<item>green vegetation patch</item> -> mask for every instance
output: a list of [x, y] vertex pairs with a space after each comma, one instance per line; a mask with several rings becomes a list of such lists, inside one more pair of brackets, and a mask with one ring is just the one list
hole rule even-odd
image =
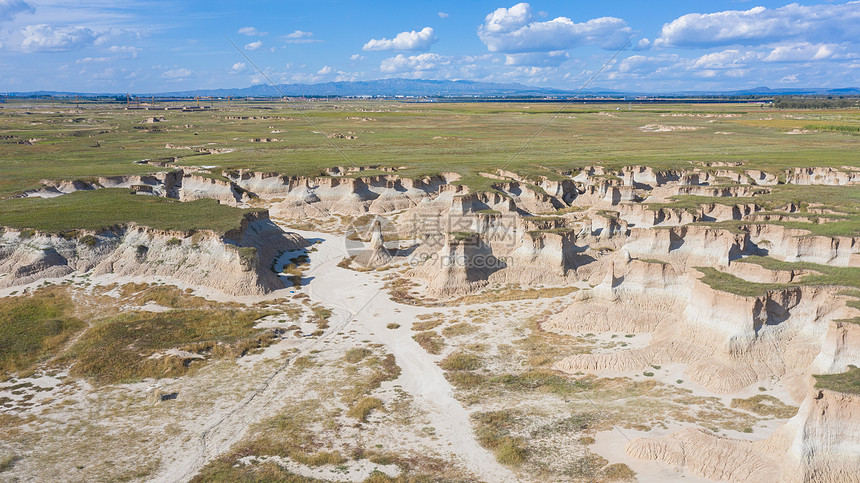
[[79, 229], [99, 231], [116, 225], [135, 223], [156, 229], [186, 232], [200, 230], [211, 230], [222, 234], [239, 227], [244, 215], [255, 210], [244, 210], [223, 205], [212, 199], [204, 199], [186, 202], [151, 196], [134, 195], [127, 189], [112, 188], [87, 191], [79, 191], [53, 198], [21, 198], [0, 200], [0, 225], [14, 228], [31, 229], [52, 233], [58, 233], [70, 230]]
[[462, 322], [443, 328], [441, 333], [446, 337], [455, 337], [463, 335], [471, 334], [477, 331], [479, 328], [476, 326], [467, 322]]
[[283, 481], [308, 482], [317, 480], [300, 478], [276, 467], [269, 467], [265, 464], [245, 465], [238, 463], [239, 458], [251, 455], [286, 457], [298, 463], [314, 467], [344, 463], [348, 460], [337, 451], [322, 449], [324, 442], [312, 426], [323, 417], [319, 403], [315, 401], [303, 401], [254, 427], [259, 436], [242, 442], [234, 447], [232, 451], [207, 465], [192, 481], [197, 482], [268, 482]]
[[725, 273], [709, 267], [694, 267], [704, 275], [700, 280], [715, 290], [731, 293], [737, 295], [751, 297], [760, 296], [765, 294], [769, 291], [780, 290], [794, 286], [789, 284], [769, 283], [762, 283], [750, 282], [730, 274]]
[[251, 483], [279, 482], [298, 483], [321, 483], [327, 481], [319, 479], [296, 475], [285, 469], [275, 462], [268, 461], [257, 464], [247, 465], [238, 464], [235, 455], [228, 455], [217, 459], [205, 466], [191, 481], [195, 483], [230, 483], [234, 482]]
[[354, 348], [348, 350], [345, 355], [344, 358], [345, 361], [352, 364], [356, 364], [368, 356], [372, 354], [372, 350], [365, 348]]
[[85, 327], [85, 323], [73, 316], [74, 306], [67, 293], [62, 288], [52, 287], [39, 290], [30, 296], [9, 297], [0, 299], [0, 372], [0, 377], [7, 378], [12, 373], [31, 369], [34, 364], [56, 354], [69, 339], [73, 335]]
[[755, 256], [744, 257], [743, 262], [750, 263], [754, 263], [770, 270], [806, 270], [814, 272], [804, 277], [801, 283], [804, 285], [835, 285], [856, 288], [860, 288], [860, 267], [841, 267], [805, 262], [786, 262], [769, 257]]
[[154, 304], [175, 309], [188, 309], [238, 307], [238, 303], [220, 303], [212, 302], [204, 298], [192, 295], [190, 289], [182, 290], [175, 286], [169, 285], [152, 285], [145, 283], [136, 283], [130, 282], [119, 287], [120, 298], [126, 303], [138, 305]]
[[463, 352], [454, 352], [442, 360], [439, 364], [442, 369], [448, 371], [469, 371], [478, 369], [483, 366], [483, 362], [480, 356]]
[[517, 414], [510, 410], [495, 411], [474, 413], [472, 417], [476, 427], [475, 433], [480, 445], [493, 452], [498, 462], [510, 466], [521, 466], [526, 460], [528, 455], [526, 442], [523, 437], [514, 435], [512, 431], [516, 424]]
[[822, 375], [814, 375], [816, 383], [815, 386], [818, 389], [824, 389], [842, 393], [860, 395], [860, 368], [850, 364], [847, 371], [843, 373]]
[[424, 350], [431, 354], [437, 355], [440, 354], [444, 346], [444, 339], [434, 331], [430, 330], [416, 333], [413, 338]]
[[378, 398], [374, 397], [364, 396], [357, 401], [347, 412], [347, 416], [353, 418], [357, 419], [362, 422], [367, 422], [367, 418], [370, 412], [383, 407], [383, 402]]
[[[121, 315], [105, 319], [85, 333], [80, 339], [61, 359], [73, 364], [69, 374], [78, 377], [86, 377], [100, 384], [131, 382], [146, 378], [173, 377], [179, 376], [200, 365], [209, 357], [234, 358], [271, 343], [272, 336], [254, 328], [255, 321], [268, 314], [264, 312], [231, 310], [175, 310], [159, 313], [141, 312]], [[171, 349], [179, 350], [181, 354], [166, 353]]]
[[771, 416], [782, 419], [792, 418], [797, 412], [798, 408], [784, 404], [776, 397], [764, 394], [757, 395], [743, 399], [733, 399], [730, 407], [742, 409], [755, 413], [762, 416]]

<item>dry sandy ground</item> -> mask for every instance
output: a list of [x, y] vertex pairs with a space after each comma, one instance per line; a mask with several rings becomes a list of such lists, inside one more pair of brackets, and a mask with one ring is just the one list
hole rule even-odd
[[[414, 398], [415, 403], [426, 410], [437, 436], [435, 449], [485, 481], [515, 481], [513, 474], [496, 462], [491, 453], [479, 446], [471, 431], [467, 413], [455, 399], [451, 388], [431, 356], [421, 349], [410, 337], [409, 328], [416, 315], [428, 310], [394, 303], [382, 289], [383, 283], [377, 274], [355, 272], [338, 267], [337, 263], [347, 255], [342, 237], [312, 232], [300, 232], [305, 238], [322, 240], [311, 257], [311, 265], [305, 277], [309, 280], [303, 289], [313, 300], [333, 310], [328, 336], [309, 343], [294, 356], [306, 354], [344, 329], [355, 330], [354, 338], [384, 344], [385, 350], [393, 354], [402, 371], [397, 383]], [[239, 405], [224, 414], [214, 415], [200, 435], [199, 449], [166, 464], [159, 472], [156, 481], [184, 481], [191, 477], [213, 458], [225, 452], [244, 435], [249, 423], [259, 420], [278, 405], [278, 396], [288, 391], [292, 383], [289, 373], [283, 365], [263, 387], [258, 388]], [[401, 328], [393, 331], [384, 327], [391, 322], [401, 323]]]
[[[416, 427], [434, 427], [433, 437], [426, 438], [401, 436], [400, 428], [385, 429], [403, 450], [438, 455], [479, 480], [494, 482], [533, 480], [534, 476], [515, 472], [497, 462], [493, 454], [477, 443], [469, 413], [488, 409], [478, 404], [465, 407], [437, 364], [441, 357], [428, 354], [412, 338], [412, 325], [418, 315], [436, 312], [458, 319], [465, 310], [497, 311], [493, 304], [478, 304], [463, 308], [428, 308], [395, 303], [383, 288], [386, 272], [358, 272], [337, 266], [347, 254], [343, 237], [315, 232], [300, 232], [305, 238], [318, 240], [301, 292], [333, 311], [326, 334], [318, 338], [291, 338], [270, 347], [260, 354], [240, 359], [239, 364], [215, 363], [185, 378], [160, 380], [155, 383], [163, 392], [177, 391], [178, 400], [153, 406], [146, 398], [153, 382], [94, 389], [84, 382], [73, 382], [51, 396], [61, 403], [33, 408], [34, 414], [40, 414], [39, 422], [22, 428], [22, 433], [0, 446], [26, 456], [8, 474], [23, 480], [113, 480], [119, 476], [161, 482], [187, 481], [217, 456], [224, 454], [247, 434], [252, 425], [273, 415], [320, 377], [313, 371], [298, 372], [289, 365], [298, 357], [312, 353], [324, 361], [336, 360], [345, 350], [358, 344], [380, 344], [383, 351], [394, 355], [402, 373], [397, 380], [383, 386], [380, 392], [393, 391], [395, 386], [407, 393], [422, 421], [414, 421]], [[599, 432], [591, 450], [613, 463], [625, 463], [636, 471], [639, 481], [703, 481], [658, 463], [633, 460], [624, 453], [626, 437], [659, 436], [668, 429], [640, 432], [624, 429]], [[338, 480], [359, 480], [375, 468], [363, 463], [352, 463], [348, 477], [329, 468], [315, 469], [284, 461], [284, 465], [299, 474]], [[217, 292], [195, 289], [195, 294], [222, 301], [234, 300], [249, 303], [289, 296], [290, 288], [262, 297], [229, 297]], [[523, 319], [549, 306], [539, 301], [532, 303], [508, 302], [500, 304]], [[500, 329], [490, 336], [492, 344], [507, 344], [512, 333], [504, 318], [494, 317]], [[730, 434], [756, 440], [767, 437], [778, 422], [757, 425], [751, 434]], [[667, 367], [656, 377], [668, 380], [682, 378], [683, 367]], [[101, 277], [91, 283], [105, 285], [129, 280]], [[631, 347], [647, 344], [647, 335], [638, 335], [629, 342]], [[714, 396], [701, 388], [690, 387], [697, 395]], [[183, 289], [189, 285], [165, 279]], [[396, 329], [385, 328], [392, 322], [401, 325]], [[140, 473], [125, 474], [137, 465]], [[27, 444], [36, 445], [22, 452]]]

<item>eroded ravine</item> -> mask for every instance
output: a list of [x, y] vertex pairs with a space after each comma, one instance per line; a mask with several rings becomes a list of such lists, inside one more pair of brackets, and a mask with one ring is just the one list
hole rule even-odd
[[[426, 410], [438, 437], [436, 444], [441, 451], [450, 453], [463, 467], [486, 481], [516, 481], [514, 475], [496, 461], [492, 454], [478, 444], [470, 428], [469, 414], [455, 398], [452, 388], [431, 356], [409, 337], [409, 330], [415, 315], [426, 312], [426, 309], [398, 304], [391, 299], [380, 279], [371, 272], [359, 272], [347, 270], [325, 260], [339, 260], [347, 255], [342, 237], [325, 234], [299, 231], [305, 237], [322, 239], [317, 252], [312, 255], [311, 277], [306, 290], [313, 300], [329, 307], [344, 308], [356, 315], [350, 325], [358, 337], [384, 344], [386, 351], [394, 355], [402, 373], [396, 382]], [[386, 329], [386, 324], [396, 322], [402, 326], [395, 330]], [[322, 263], [314, 264], [314, 258], [322, 259]]]
[[[382, 281], [372, 273], [347, 270], [336, 265], [347, 255], [343, 237], [315, 232], [298, 232], [303, 236], [321, 241], [310, 255], [310, 268], [305, 274], [304, 291], [312, 300], [332, 310], [330, 327], [324, 336], [307, 342], [227, 414], [210, 417], [201, 427], [194, 448], [163, 467], [153, 481], [173, 482], [190, 480], [209, 462], [226, 452], [246, 434], [248, 428], [282, 406], [286, 400], [313, 373], [306, 373], [293, 377], [288, 369], [291, 361], [314, 350], [324, 350], [336, 335], [353, 329], [357, 339], [383, 344], [386, 351], [394, 355], [402, 373], [395, 382], [414, 398], [415, 403], [424, 409], [437, 437], [433, 443], [440, 454], [445, 454], [461, 467], [485, 481], [517, 481], [512, 472], [497, 462], [492, 454], [478, 444], [472, 431], [468, 413], [454, 397], [453, 390], [434, 360], [409, 337], [409, 327], [415, 315], [425, 312], [422, 308], [395, 303], [384, 289]], [[384, 327], [393, 320], [402, 325], [399, 330], [388, 330]]]

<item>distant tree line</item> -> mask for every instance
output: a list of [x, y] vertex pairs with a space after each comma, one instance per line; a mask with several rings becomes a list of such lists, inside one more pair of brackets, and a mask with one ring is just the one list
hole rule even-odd
[[860, 96], [776, 96], [773, 101], [773, 107], [785, 109], [811, 109], [860, 108]]

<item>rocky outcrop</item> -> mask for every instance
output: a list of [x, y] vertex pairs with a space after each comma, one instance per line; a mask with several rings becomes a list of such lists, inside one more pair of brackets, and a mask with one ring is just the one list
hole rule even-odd
[[559, 230], [533, 231], [521, 232], [516, 248], [505, 256], [504, 281], [521, 284], [551, 283], [561, 283], [579, 263], [577, 252], [583, 252], [585, 248], [576, 246], [576, 235], [571, 230]]
[[635, 258], [665, 258], [674, 262], [686, 265], [725, 266], [749, 251], [749, 236], [745, 233], [736, 233], [723, 229], [716, 229], [705, 226], [686, 225], [686, 226], [653, 229], [639, 228], [632, 228], [624, 248]]
[[655, 460], [676, 468], [684, 468], [702, 477], [719, 481], [750, 482], [779, 481], [781, 460], [758, 451], [747, 441], [717, 437], [702, 430], [690, 428], [679, 431], [665, 438], [653, 439], [636, 439], [627, 444], [625, 451], [631, 456], [641, 459]]
[[834, 320], [829, 323], [826, 334], [819, 353], [813, 362], [812, 369], [814, 373], [823, 374], [839, 373], [848, 370], [848, 366], [860, 364], [860, 324], [846, 320]]
[[321, 177], [313, 178], [244, 171], [224, 172], [236, 184], [246, 190], [262, 198], [274, 201], [273, 213], [287, 217], [319, 216], [334, 213], [355, 215], [365, 213], [386, 213], [413, 207], [422, 200], [435, 194], [447, 183], [446, 179], [440, 176], [411, 179], [392, 175], [349, 178], [343, 177]]
[[231, 206], [238, 206], [247, 203], [251, 198], [247, 192], [230, 181], [193, 174], [187, 174], [182, 177], [180, 189], [178, 191], [180, 201], [190, 201], [209, 198]]
[[470, 293], [487, 285], [490, 275], [506, 266], [505, 262], [495, 257], [490, 247], [484, 243], [478, 235], [473, 233], [463, 233], [448, 234], [441, 249], [436, 252], [427, 254], [421, 257], [421, 264], [410, 271], [409, 275], [424, 280], [427, 284], [427, 293], [433, 296], [448, 297]]
[[797, 287], [768, 291], [758, 296], [741, 296], [717, 290], [666, 263], [625, 260], [627, 254], [621, 253], [592, 275], [593, 289], [577, 292], [575, 302], [543, 324], [544, 329], [565, 333], [587, 331], [652, 332], [648, 347], [609, 353], [573, 355], [560, 361], [557, 366], [566, 371], [618, 371], [641, 370], [651, 364], [678, 362], [687, 364], [687, 374], [696, 382], [714, 392], [728, 393], [740, 390], [765, 379], [809, 372], [814, 364], [836, 366], [859, 363], [857, 353], [845, 339], [857, 337], [848, 327], [835, 322], [853, 313], [843, 302], [838, 303], [833, 288]]
[[855, 169], [849, 169], [839, 170], [831, 168], [817, 167], [811, 167], [807, 168], [795, 168], [791, 171], [786, 171], [786, 182], [791, 184], [806, 185], [818, 185], [839, 186], [860, 183], [860, 170]]
[[753, 482], [768, 481], [792, 483], [799, 482], [812, 482], [831, 483], [860, 481], [860, 460], [857, 456], [860, 445], [860, 396], [823, 389], [811, 389], [803, 401], [797, 414], [768, 438], [757, 442], [717, 436], [700, 429], [683, 429], [663, 438], [642, 438], [631, 441], [625, 449], [628, 454], [637, 458], [659, 461], [675, 468], [684, 468], [699, 476], [716, 480], [736, 482]]
[[280, 251], [297, 249], [307, 245], [299, 235], [286, 233], [268, 219], [266, 213], [248, 214], [240, 227], [224, 235], [207, 232], [188, 233], [162, 231], [135, 225], [119, 226], [107, 231], [89, 233], [81, 231], [73, 237], [44, 233], [29, 234], [7, 229], [0, 240], [0, 273], [7, 273], [0, 281], [0, 287], [23, 285], [43, 279], [62, 277], [72, 273], [91, 273], [95, 276], [110, 274], [139, 277], [172, 277], [190, 284], [212, 288], [234, 295], [258, 295], [284, 287], [270, 268], [273, 259]]
[[743, 227], [749, 232], [750, 240], [762, 249], [766, 251], [769, 256], [790, 262], [808, 262], [841, 266], [860, 266], [860, 237], [831, 237], [810, 235], [807, 231], [796, 229], [786, 228], [780, 225], [768, 224], [754, 224]]
[[359, 265], [366, 268], [379, 268], [385, 266], [390, 263], [393, 257], [389, 251], [384, 245], [384, 241], [381, 224], [378, 220], [375, 220], [371, 231], [371, 238], [368, 247], [357, 254], [354, 261]]

